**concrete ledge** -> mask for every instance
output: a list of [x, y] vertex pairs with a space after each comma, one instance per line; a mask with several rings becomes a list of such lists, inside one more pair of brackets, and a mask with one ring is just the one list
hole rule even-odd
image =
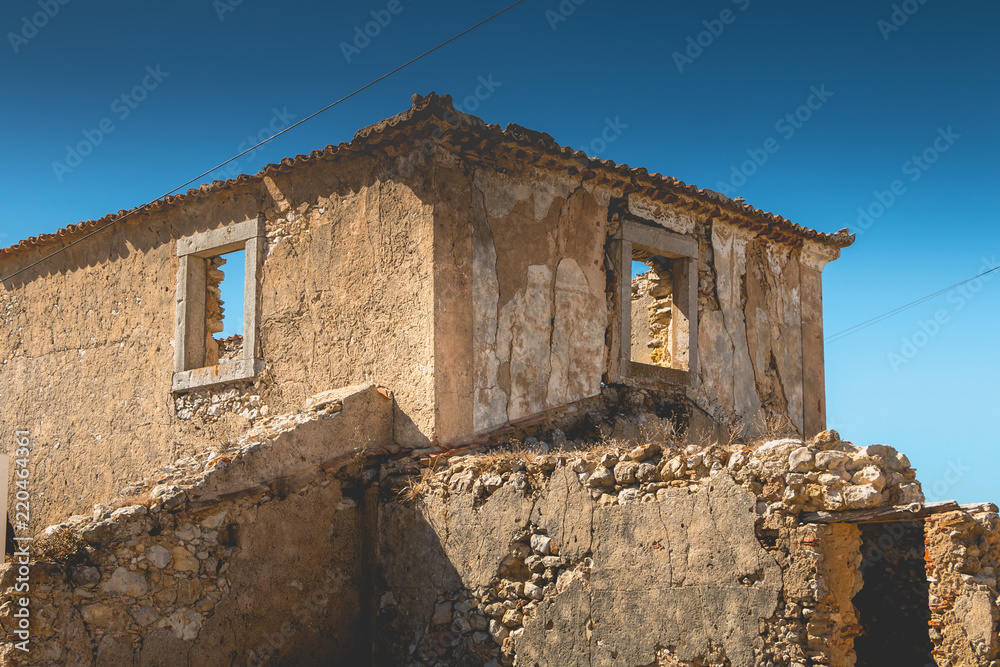
[[236, 381], [251, 379], [256, 376], [257, 360], [249, 359], [240, 359], [236, 360], [226, 361], [213, 366], [177, 372], [173, 373], [173, 385], [172, 389], [174, 392], [183, 391]]
[[628, 376], [622, 380], [626, 384], [633, 384], [643, 388], [661, 388], [664, 384], [685, 386], [691, 384], [691, 373], [687, 371], [629, 361], [628, 366]]
[[373, 385], [356, 385], [318, 394], [311, 398], [299, 412], [269, 418], [254, 428], [240, 441], [240, 446], [253, 445], [225, 465], [205, 473], [202, 483], [189, 490], [189, 496], [199, 502], [224, 497], [228, 494], [247, 494], [279, 478], [290, 480], [315, 473], [317, 468], [333, 468], [360, 451], [384, 451], [393, 441], [393, 400]]

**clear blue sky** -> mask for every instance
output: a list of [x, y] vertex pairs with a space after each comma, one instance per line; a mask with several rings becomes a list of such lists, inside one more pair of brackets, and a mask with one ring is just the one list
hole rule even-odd
[[[490, 123], [513, 122], [550, 133], [561, 143], [710, 188], [728, 187], [754, 205], [824, 231], [858, 227], [859, 206], [877, 215], [861, 221], [868, 229], [825, 273], [826, 331], [831, 334], [998, 264], [1000, 244], [995, 201], [1000, 132], [996, 123], [1000, 61], [995, 33], [1000, 7], [994, 2], [879, 2], [867, 1], [768, 3], [758, 0], [652, 3], [564, 0], [530, 0], [483, 28], [277, 140], [235, 165], [233, 173], [252, 173], [268, 162], [349, 139], [356, 129], [408, 108], [411, 93], [447, 92]], [[415, 0], [344, 2], [185, 0], [163, 3], [10, 0], [0, 7], [3, 147], [1, 244], [144, 203], [235, 154], [248, 141], [314, 111], [504, 6], [503, 2], [438, 2]], [[997, 383], [1000, 367], [996, 346], [1000, 281], [999, 276], [968, 291], [941, 297], [827, 347], [829, 423], [856, 444], [887, 443], [909, 453], [931, 499], [998, 500]], [[340, 45], [379, 17], [378, 35], [346, 54]], [[80, 142], [95, 144], [87, 156], [67, 155]]]

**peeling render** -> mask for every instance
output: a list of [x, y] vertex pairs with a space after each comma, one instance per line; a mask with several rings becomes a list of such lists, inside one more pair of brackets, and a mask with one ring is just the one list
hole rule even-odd
[[[556, 194], [543, 182], [535, 192], [529, 183], [477, 173], [476, 186], [484, 199], [487, 220], [474, 224], [481, 228], [473, 234], [473, 274], [477, 279], [473, 288], [474, 350], [477, 363], [474, 409], [474, 431], [487, 431], [599, 393], [603, 370], [607, 321], [601, 240], [604, 224], [598, 213], [596, 202], [584, 191]], [[579, 234], [590, 227], [590, 243]], [[515, 200], [518, 193], [529, 194], [519, 201]], [[554, 221], [555, 230], [544, 223]]]

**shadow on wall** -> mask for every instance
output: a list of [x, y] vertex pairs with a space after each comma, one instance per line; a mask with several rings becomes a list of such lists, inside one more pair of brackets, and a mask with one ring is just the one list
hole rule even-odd
[[[447, 657], [449, 663], [464, 664], [463, 659], [472, 664], [485, 664], [493, 657], [499, 658], [499, 647], [490, 637], [486, 638], [472, 650], [464, 643], [452, 646], [453, 639], [460, 638], [460, 634], [452, 631], [452, 624], [457, 622], [454, 616], [464, 617], [472, 628], [466, 614], [457, 610], [466, 608], [459, 596], [464, 589], [462, 578], [449, 560], [437, 532], [421, 511], [413, 506], [382, 502], [379, 509], [378, 562], [379, 579], [376, 584], [379, 597], [375, 602], [377, 619], [374, 636], [381, 639], [374, 643], [372, 664], [381, 667], [409, 664], [416, 659], [428, 665]], [[475, 612], [475, 600], [471, 600], [471, 612]], [[406, 542], [396, 541], [404, 535]], [[474, 663], [476, 657], [486, 658]], [[394, 643], [386, 638], [398, 638]]]
[[592, 664], [646, 664], [667, 648], [680, 661], [728, 659], [734, 664], [751, 664], [760, 621], [774, 615], [782, 587], [780, 565], [759, 545], [754, 530], [754, 497], [722, 473], [694, 494], [688, 489], [663, 489], [657, 501], [599, 505], [568, 466], [556, 467], [537, 495], [527, 493], [530, 484], [515, 460], [508, 475], [499, 469], [477, 477], [473, 465], [460, 463], [439, 474], [420, 478], [403, 493], [416, 501], [380, 503], [376, 637], [395, 640], [377, 642], [374, 662], [381, 667], [414, 664], [484, 665], [514, 657], [525, 665], [588, 666]]

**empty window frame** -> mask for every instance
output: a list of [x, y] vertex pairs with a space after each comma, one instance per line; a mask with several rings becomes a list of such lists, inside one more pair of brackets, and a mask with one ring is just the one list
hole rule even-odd
[[[263, 221], [255, 219], [178, 240], [177, 251], [179, 259], [176, 306], [174, 392], [233, 381], [249, 379], [256, 375], [256, 337], [259, 320], [257, 290], [260, 256], [265, 229]], [[223, 331], [224, 312], [222, 294], [226, 275], [223, 267], [238, 257], [242, 257], [243, 273], [242, 334], [218, 340], [213, 336]], [[230, 305], [230, 311], [240, 312], [239, 303]]]
[[690, 372], [697, 372], [697, 314], [698, 246], [694, 239], [625, 219], [621, 225], [616, 261], [620, 278], [620, 337], [619, 374], [622, 379], [638, 381], [642, 384], [673, 383], [687, 383]]

